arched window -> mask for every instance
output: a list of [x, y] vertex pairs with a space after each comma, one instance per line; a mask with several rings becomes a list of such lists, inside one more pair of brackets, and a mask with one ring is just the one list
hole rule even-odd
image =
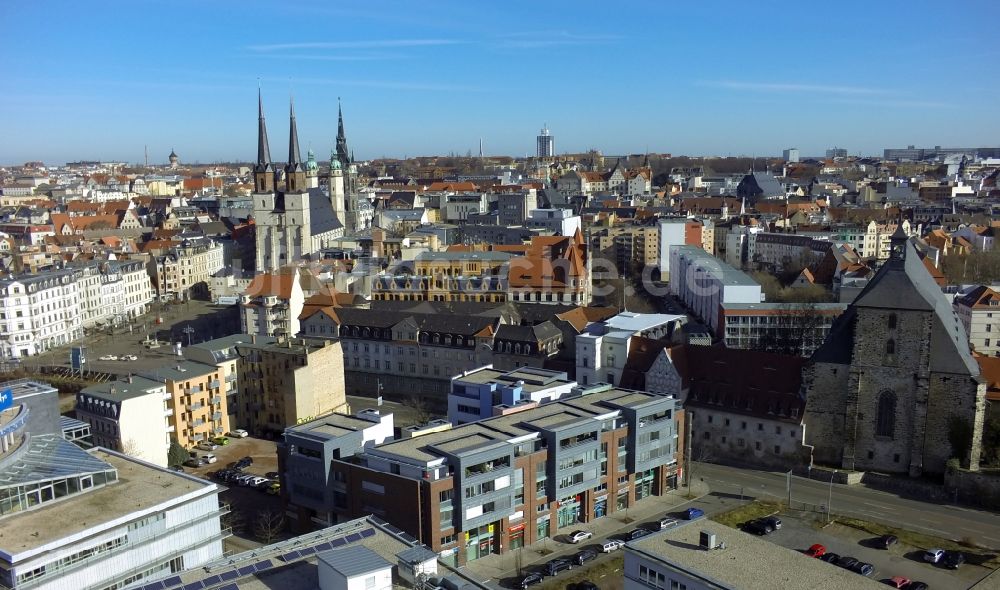
[[894, 438], [894, 432], [896, 405], [896, 397], [894, 393], [886, 390], [879, 395], [876, 415], [875, 436]]
[[897, 324], [897, 317], [895, 313], [890, 313], [888, 317], [887, 323], [889, 329], [895, 329]]
[[886, 343], [885, 351], [887, 355], [895, 354], [895, 343], [894, 339], [889, 339]]

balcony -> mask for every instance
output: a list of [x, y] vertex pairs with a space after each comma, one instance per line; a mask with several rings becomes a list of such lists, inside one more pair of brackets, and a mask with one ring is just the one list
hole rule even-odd
[[169, 417], [174, 415], [174, 409], [172, 408], [166, 408], [163, 413], [164, 417]]
[[233, 382], [237, 380], [237, 374], [233, 373], [226, 376], [225, 379], [226, 382]]
[[219, 388], [221, 384], [220, 382], [221, 381], [216, 379], [211, 381], [208, 386], [211, 389], [215, 389]]
[[220, 404], [222, 401], [222, 396], [218, 395], [214, 396], [209, 400], [211, 404]]
[[221, 412], [217, 412], [213, 413], [212, 418], [213, 421], [217, 421], [222, 419], [223, 415]]
[[188, 405], [187, 408], [188, 411], [196, 411], [202, 409], [204, 406], [204, 404], [200, 402], [196, 402]]
[[191, 422], [191, 424], [190, 424], [192, 428], [196, 428], [201, 426], [205, 424], [207, 422], [203, 419], [199, 418]]
[[186, 393], [191, 394], [203, 392], [204, 388], [202, 385], [194, 385], [196, 386], [191, 387], [189, 391]]

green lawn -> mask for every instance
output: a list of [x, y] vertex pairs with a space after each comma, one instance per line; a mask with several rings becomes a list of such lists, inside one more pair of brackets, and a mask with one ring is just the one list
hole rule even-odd
[[736, 528], [748, 521], [775, 514], [781, 511], [783, 507], [782, 503], [766, 501], [754, 501], [747, 504], [710, 517], [710, 519], [730, 527]]

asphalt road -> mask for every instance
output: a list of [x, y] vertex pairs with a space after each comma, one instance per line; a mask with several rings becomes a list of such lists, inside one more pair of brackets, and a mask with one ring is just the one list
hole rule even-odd
[[[794, 507], [798, 508], [799, 503], [806, 503], [824, 511], [829, 500], [833, 513], [865, 519], [955, 540], [971, 537], [976, 543], [994, 549], [1000, 549], [1000, 514], [946, 504], [921, 502], [859, 485], [853, 486], [833, 484], [791, 476], [791, 495]], [[787, 474], [695, 462], [691, 471], [692, 477], [703, 480], [715, 492], [752, 496], [762, 499], [787, 500]]]

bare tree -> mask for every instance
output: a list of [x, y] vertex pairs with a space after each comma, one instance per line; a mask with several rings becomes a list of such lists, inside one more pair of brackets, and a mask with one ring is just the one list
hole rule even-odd
[[247, 523], [244, 511], [235, 510], [231, 510], [222, 516], [222, 526], [229, 529], [234, 535], [241, 535], [245, 532]]
[[799, 304], [790, 304], [789, 309], [774, 318], [774, 322], [767, 324], [760, 328], [749, 348], [754, 350], [779, 354], [799, 356], [808, 356], [822, 341], [819, 331], [825, 320], [815, 303], [803, 303]]
[[141, 459], [143, 455], [140, 445], [135, 439], [130, 438], [121, 442], [121, 452], [128, 456]]
[[269, 544], [278, 538], [285, 528], [285, 523], [284, 514], [280, 511], [264, 509], [258, 512], [256, 518], [254, 526], [254, 532], [257, 539], [264, 544]]
[[424, 423], [430, 420], [432, 416], [428, 403], [422, 398], [415, 395], [411, 395], [405, 400], [401, 404], [409, 409], [413, 412], [415, 423]]

